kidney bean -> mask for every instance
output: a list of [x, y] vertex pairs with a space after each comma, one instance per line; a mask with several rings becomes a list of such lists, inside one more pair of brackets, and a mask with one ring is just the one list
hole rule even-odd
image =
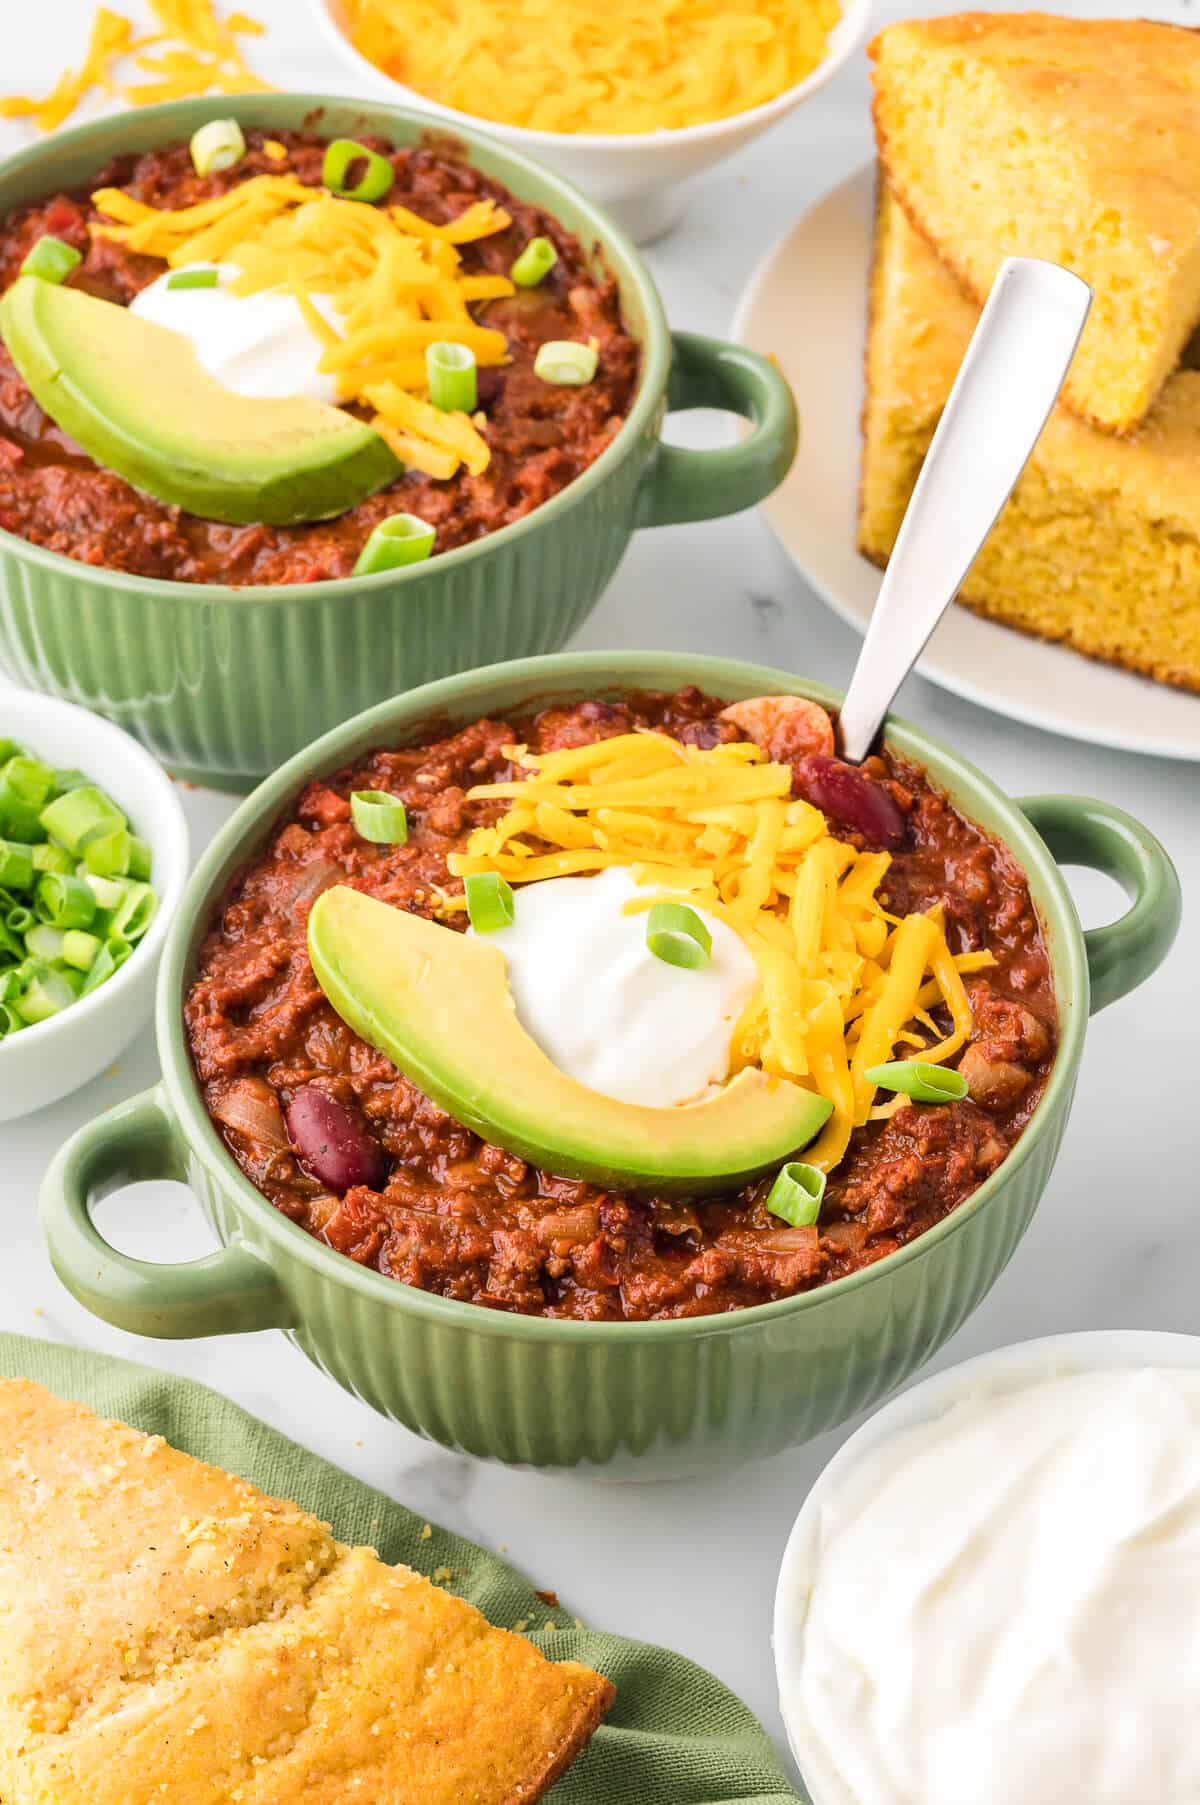
[[322, 1184], [341, 1195], [353, 1187], [362, 1185], [380, 1190], [387, 1176], [387, 1161], [385, 1153], [363, 1123], [357, 1112], [333, 1100], [313, 1085], [296, 1090], [286, 1112], [286, 1124], [291, 1141], [304, 1167]]
[[857, 767], [835, 758], [812, 754], [794, 766], [794, 784], [798, 792], [836, 822], [860, 834], [869, 845], [893, 850], [903, 842], [906, 824], [902, 813], [886, 789], [866, 776]]

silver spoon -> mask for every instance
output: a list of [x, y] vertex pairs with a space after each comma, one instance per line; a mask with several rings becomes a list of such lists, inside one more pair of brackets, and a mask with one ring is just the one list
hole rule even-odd
[[1009, 258], [1000, 268], [926, 457], [885, 574], [839, 719], [840, 751], [847, 761], [859, 763], [869, 754], [895, 696], [955, 594], [1021, 474], [1057, 398], [1088, 315], [1092, 291], [1080, 278], [1054, 263], [1028, 258]]

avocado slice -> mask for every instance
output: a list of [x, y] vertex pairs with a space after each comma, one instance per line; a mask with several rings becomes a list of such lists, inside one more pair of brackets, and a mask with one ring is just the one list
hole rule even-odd
[[832, 1112], [827, 1098], [753, 1068], [740, 1073], [712, 1099], [672, 1109], [631, 1105], [587, 1088], [557, 1068], [517, 1019], [503, 952], [484, 938], [466, 936], [340, 885], [322, 893], [309, 915], [308, 946], [317, 980], [338, 1014], [456, 1120], [497, 1145], [551, 1172], [612, 1188], [642, 1188], [661, 1193], [732, 1189], [782, 1163], [813, 1138]]
[[165, 504], [229, 524], [285, 525], [339, 516], [400, 475], [403, 467], [380, 435], [353, 415], [305, 396], [255, 400], [226, 389], [204, 370], [186, 337], [82, 291], [29, 276], [17, 279], [0, 301], [0, 332], [16, 366], [42, 409], [98, 463]]

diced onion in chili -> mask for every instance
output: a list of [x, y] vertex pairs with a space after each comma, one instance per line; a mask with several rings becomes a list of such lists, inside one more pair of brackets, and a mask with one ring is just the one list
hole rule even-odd
[[798, 1161], [785, 1164], [777, 1175], [768, 1194], [765, 1207], [771, 1213], [795, 1227], [813, 1226], [818, 1222], [826, 1185], [826, 1174], [814, 1166]]
[[21, 265], [20, 273], [60, 285], [82, 261], [81, 253], [75, 248], [54, 236], [46, 235], [39, 239]]
[[219, 281], [219, 271], [215, 269], [194, 269], [175, 271], [168, 275], [166, 285], [168, 290], [183, 290], [217, 288]]
[[685, 904], [659, 903], [648, 910], [646, 926], [646, 944], [650, 952], [665, 963], [688, 969], [701, 969], [707, 965], [711, 955], [712, 941], [710, 932], [697, 912]]
[[519, 287], [528, 288], [536, 286], [541, 282], [557, 262], [557, 252], [551, 240], [543, 235], [530, 239], [512, 265], [510, 271], [511, 280]]
[[376, 844], [405, 844], [408, 838], [408, 826], [405, 805], [400, 799], [380, 791], [357, 791], [351, 795], [351, 814], [354, 827], [361, 837]]
[[426, 366], [431, 404], [442, 411], [472, 413], [477, 406], [477, 370], [475, 354], [469, 347], [451, 342], [435, 342], [426, 348]]
[[[330, 142], [323, 161], [322, 182], [328, 190], [341, 198], [367, 203], [379, 202], [390, 192], [395, 180], [395, 173], [389, 160], [356, 141], [348, 139], [340, 139]], [[348, 184], [346, 179], [353, 166], [361, 161], [365, 164], [365, 171], [356, 183]]]
[[559, 386], [584, 386], [594, 379], [598, 366], [598, 352], [595, 346], [573, 341], [547, 341], [540, 346], [534, 359], [534, 372], [542, 381]]
[[197, 174], [204, 176], [229, 169], [242, 160], [246, 153], [245, 139], [238, 121], [231, 119], [219, 119], [210, 121], [195, 133], [190, 142], [190, 154]]
[[355, 565], [353, 575], [360, 576], [395, 569], [428, 559], [433, 549], [437, 531], [431, 526], [410, 513], [398, 513], [382, 521], [371, 533]]
[[867, 1069], [863, 1075], [868, 1082], [882, 1089], [904, 1094], [916, 1101], [940, 1104], [965, 1099], [969, 1093], [967, 1082], [958, 1071], [916, 1059], [890, 1062]]
[[515, 907], [513, 891], [506, 881], [493, 871], [467, 875], [464, 881], [468, 912], [472, 927], [480, 934], [493, 932], [512, 924], [515, 918]]

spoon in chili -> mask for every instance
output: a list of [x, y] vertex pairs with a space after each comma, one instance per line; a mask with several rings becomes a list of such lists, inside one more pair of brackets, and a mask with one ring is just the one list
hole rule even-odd
[[1056, 264], [1032, 258], [1008, 258], [999, 271], [934, 436], [892, 552], [838, 722], [841, 758], [856, 765], [868, 756], [896, 694], [957, 591], [1015, 485], [1054, 406], [1087, 318], [1092, 291], [1078, 276]]

